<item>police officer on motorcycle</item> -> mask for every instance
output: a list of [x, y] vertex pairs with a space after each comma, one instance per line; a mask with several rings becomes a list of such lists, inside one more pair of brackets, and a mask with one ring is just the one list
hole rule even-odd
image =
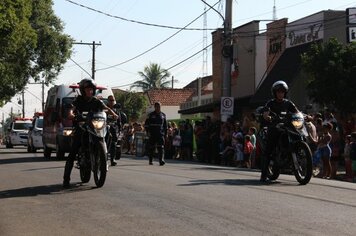
[[108, 107], [114, 111], [118, 116], [118, 119], [110, 122], [114, 125], [110, 125], [109, 132], [110, 130], [111, 138], [111, 145], [109, 148], [110, 158], [111, 162], [111, 166], [116, 166], [117, 162], [115, 161], [116, 155], [116, 144], [119, 140], [118, 139], [118, 135], [120, 134], [122, 127], [123, 124], [127, 122], [127, 117], [125, 113], [121, 111], [121, 106], [118, 102], [117, 104], [115, 98], [113, 95], [109, 95], [111, 96], [108, 96]]
[[152, 165], [153, 163], [153, 157], [155, 149], [156, 147], [158, 152], [159, 163], [162, 167], [165, 163], [163, 156], [163, 149], [165, 140], [167, 136], [167, 126], [166, 115], [162, 112], [161, 111], [161, 105], [158, 101], [154, 105], [155, 110], [153, 112], [149, 113], [148, 117], [145, 122], [145, 127], [148, 137], [149, 137], [148, 144], [149, 164]]
[[109, 114], [111, 114], [116, 120], [119, 116], [112, 110], [108, 107], [100, 100], [94, 96], [96, 89], [96, 84], [93, 80], [89, 78], [85, 78], [79, 82], [79, 89], [82, 95], [78, 95], [74, 100], [72, 104], [73, 108], [68, 116], [71, 119], [73, 119], [74, 133], [71, 149], [66, 162], [65, 167], [63, 179], [63, 188], [70, 188], [70, 177], [74, 162], [76, 156], [78, 152], [81, 145], [81, 137], [83, 131], [78, 127], [78, 123], [75, 119], [77, 115], [83, 112], [89, 112], [93, 111], [93, 112], [107, 109]]
[[266, 103], [263, 113], [263, 117], [267, 124], [268, 129], [267, 134], [267, 144], [263, 156], [261, 166], [261, 176], [260, 181], [264, 183], [267, 179], [267, 170], [269, 163], [271, 159], [271, 155], [277, 144], [278, 139], [280, 134], [277, 128], [275, 122], [274, 124], [271, 116], [271, 112], [279, 116], [283, 116], [283, 113], [297, 113], [298, 110], [294, 103], [286, 98], [288, 91], [288, 86], [285, 81], [280, 80], [275, 82], [272, 86], [271, 90], [273, 98]]

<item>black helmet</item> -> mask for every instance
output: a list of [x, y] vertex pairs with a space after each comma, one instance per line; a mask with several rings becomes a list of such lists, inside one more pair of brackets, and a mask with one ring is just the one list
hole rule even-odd
[[276, 81], [272, 86], [271, 90], [273, 97], [276, 97], [276, 91], [282, 89], [285, 91], [285, 98], [288, 92], [288, 85], [286, 84], [287, 83], [281, 80], [278, 81]]
[[92, 87], [94, 91], [93, 92], [95, 95], [96, 85], [96, 84], [94, 80], [90, 78], [86, 78], [82, 79], [79, 83], [79, 89], [81, 93], [84, 97], [85, 94], [85, 90], [83, 90], [87, 87]]

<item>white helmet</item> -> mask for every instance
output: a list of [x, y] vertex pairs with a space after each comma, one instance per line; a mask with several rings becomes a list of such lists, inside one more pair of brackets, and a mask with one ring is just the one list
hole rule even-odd
[[282, 89], [285, 91], [285, 98], [288, 92], [288, 88], [289, 89], [287, 84], [285, 84], [287, 83], [281, 80], [277, 81], [272, 85], [271, 91], [274, 98], [275, 96], [276, 98], [276, 91]]

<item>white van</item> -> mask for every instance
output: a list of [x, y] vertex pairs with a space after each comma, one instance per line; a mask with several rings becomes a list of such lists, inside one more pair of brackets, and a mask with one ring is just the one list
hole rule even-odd
[[[68, 112], [66, 105], [71, 104], [75, 97], [77, 97], [80, 93], [78, 84], [74, 84], [68, 85], [63, 84], [61, 85], [56, 85], [49, 89], [45, 106], [44, 115], [43, 132], [44, 158], [50, 158], [52, 151], [56, 150], [56, 157], [59, 159], [64, 159], [65, 153], [70, 151], [71, 146], [72, 134], [73, 125], [71, 120], [67, 118]], [[107, 99], [109, 95], [114, 95], [111, 89], [104, 86], [97, 86], [96, 92], [96, 96], [101, 99], [107, 104]]]

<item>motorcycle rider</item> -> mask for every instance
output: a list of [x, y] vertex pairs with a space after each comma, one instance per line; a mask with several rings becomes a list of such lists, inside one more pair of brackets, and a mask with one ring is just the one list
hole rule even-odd
[[116, 144], [118, 141], [118, 133], [120, 133], [123, 124], [126, 123], [127, 119], [126, 117], [127, 117], [125, 113], [121, 111], [121, 104], [117, 103], [116, 102], [115, 98], [113, 95], [109, 95], [108, 98], [108, 104], [107, 106], [111, 109], [118, 115], [118, 119], [116, 120], [115, 125], [110, 125], [110, 126], [109, 130], [112, 137], [111, 146], [109, 149], [111, 164], [111, 166], [116, 166], [117, 162], [115, 161], [116, 155]]
[[153, 163], [153, 157], [155, 149], [155, 147], [157, 147], [159, 162], [160, 166], [163, 166], [165, 163], [163, 156], [163, 149], [165, 140], [167, 137], [167, 131], [168, 127], [167, 126], [166, 115], [162, 112], [161, 111], [161, 105], [158, 101], [154, 105], [155, 110], [153, 112], [149, 113], [148, 117], [145, 122], [145, 128], [147, 132], [148, 138], [149, 136], [148, 144], [149, 164], [152, 165]]
[[280, 80], [275, 82], [272, 86], [271, 90], [273, 98], [267, 102], [264, 108], [263, 115], [264, 120], [267, 122], [268, 131], [267, 132], [267, 142], [265, 150], [263, 154], [261, 169], [261, 176], [260, 181], [264, 183], [267, 179], [267, 170], [269, 163], [271, 159], [271, 155], [277, 144], [278, 139], [280, 134], [275, 124], [272, 119], [270, 112], [272, 112], [279, 116], [283, 116], [282, 112], [283, 113], [295, 113], [299, 112], [297, 108], [294, 103], [286, 98], [288, 91], [288, 86], [285, 81]]
[[68, 118], [73, 120], [74, 132], [72, 144], [71, 149], [66, 162], [64, 171], [63, 182], [63, 188], [70, 188], [70, 177], [74, 162], [76, 156], [81, 145], [82, 130], [78, 127], [78, 123], [75, 119], [75, 116], [83, 112], [93, 112], [108, 109], [108, 113], [112, 115], [117, 120], [118, 116], [113, 110], [108, 107], [100, 100], [94, 96], [96, 89], [96, 84], [93, 79], [88, 78], [84, 78], [79, 83], [79, 89], [82, 95], [78, 95], [74, 100], [72, 104], [74, 108], [69, 112]]

